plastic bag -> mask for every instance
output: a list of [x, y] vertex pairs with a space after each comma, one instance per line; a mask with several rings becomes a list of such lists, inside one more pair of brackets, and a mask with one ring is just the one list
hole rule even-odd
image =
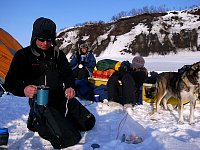
[[129, 144], [137, 144], [143, 142], [146, 134], [146, 131], [144, 127], [136, 121], [127, 113], [126, 113], [120, 121], [118, 126], [117, 133], [117, 139], [122, 140], [120, 141], [125, 142]]

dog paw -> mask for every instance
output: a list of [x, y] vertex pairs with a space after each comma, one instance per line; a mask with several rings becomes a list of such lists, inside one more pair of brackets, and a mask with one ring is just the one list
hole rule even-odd
[[183, 120], [179, 120], [178, 123], [179, 125], [183, 125], [184, 123], [184, 121]]
[[196, 123], [194, 121], [190, 121], [189, 124], [190, 125], [194, 125]]
[[167, 106], [168, 110], [172, 111], [174, 108], [172, 104], [167, 104]]
[[152, 111], [147, 114], [150, 116], [151, 116], [155, 114], [157, 112]]

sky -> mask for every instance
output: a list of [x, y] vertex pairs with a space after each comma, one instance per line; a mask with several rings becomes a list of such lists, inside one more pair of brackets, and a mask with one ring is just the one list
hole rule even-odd
[[31, 36], [33, 22], [40, 17], [46, 17], [52, 19], [57, 25], [57, 32], [65, 28], [72, 27], [78, 24], [90, 21], [99, 21], [110, 22], [112, 17], [123, 11], [128, 12], [134, 9], [141, 9], [146, 6], [163, 7], [172, 10], [177, 10], [184, 9], [190, 7], [194, 5], [200, 6], [199, 0], [138, 0], [84, 0], [86, 1], [80, 0], [56, 0], [58, 1], [52, 0], [36, 0], [32, 1], [22, 0], [1, 0], [0, 5], [1, 3], [0, 27], [9, 33], [24, 47], [29, 45]]

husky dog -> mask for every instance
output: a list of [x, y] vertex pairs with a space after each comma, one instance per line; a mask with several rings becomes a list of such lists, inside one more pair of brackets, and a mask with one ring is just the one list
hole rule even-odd
[[183, 124], [184, 123], [183, 114], [183, 104], [182, 100], [190, 100], [190, 113], [189, 122], [190, 124], [194, 123], [194, 110], [196, 102], [198, 98], [199, 90], [200, 86], [200, 61], [191, 65], [191, 67], [187, 70], [182, 73], [174, 72], [164, 72], [159, 74], [157, 80], [156, 85], [157, 89], [156, 94], [157, 99], [156, 102], [156, 111], [159, 112], [159, 106], [161, 101], [163, 101], [163, 105], [166, 110], [167, 108], [167, 100], [172, 96], [178, 100], [178, 106], [179, 118], [178, 122], [179, 124]]

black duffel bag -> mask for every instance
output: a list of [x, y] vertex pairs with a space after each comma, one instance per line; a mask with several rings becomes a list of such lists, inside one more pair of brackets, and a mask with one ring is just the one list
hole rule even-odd
[[31, 123], [31, 127], [33, 127], [38, 133], [41, 137], [49, 141], [54, 148], [57, 149], [64, 148], [75, 145], [76, 144], [80, 141], [81, 137], [81, 135], [79, 131], [75, 128], [74, 129], [73, 124], [62, 115], [61, 115], [59, 111], [50, 106], [42, 106], [34, 104], [30, 111], [29, 116], [29, 118], [27, 126], [30, 130], [30, 123]]

